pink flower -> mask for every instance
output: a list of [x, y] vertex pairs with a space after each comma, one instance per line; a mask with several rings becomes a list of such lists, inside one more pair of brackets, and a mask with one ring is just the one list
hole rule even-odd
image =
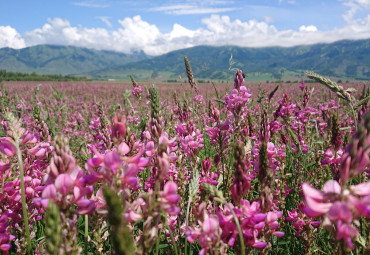
[[120, 141], [124, 140], [125, 136], [126, 136], [127, 128], [126, 123], [126, 119], [125, 115], [120, 112], [119, 112], [113, 117], [112, 122], [112, 128], [111, 126], [112, 137], [117, 140]]
[[172, 182], [167, 182], [164, 186], [164, 190], [160, 192], [161, 200], [161, 208], [166, 211], [169, 215], [173, 216], [177, 215], [180, 211], [180, 208], [176, 206], [179, 200], [180, 200], [180, 196], [176, 193], [178, 188], [176, 183]]
[[14, 156], [16, 153], [16, 148], [10, 141], [9, 142], [10, 138], [0, 138], [0, 152], [1, 152], [7, 156], [10, 157]]
[[303, 183], [302, 188], [304, 195], [304, 199], [306, 207], [305, 206], [304, 212], [310, 217], [318, 217], [325, 214], [329, 211], [332, 204], [333, 203], [326, 203], [325, 196], [324, 197], [325, 194], [311, 187], [308, 183]]
[[138, 198], [138, 199], [132, 202], [128, 209], [125, 213], [125, 217], [128, 222], [132, 223], [140, 220], [143, 218], [142, 209], [145, 205], [145, 201], [141, 198]]
[[357, 236], [359, 232], [358, 231], [356, 228], [349, 224], [342, 224], [342, 222], [340, 220], [337, 224], [337, 233], [336, 238], [337, 240], [344, 239], [351, 250], [355, 247], [354, 246], [352, 242], [352, 238], [353, 239]]
[[237, 72], [236, 70], [236, 73], [234, 81], [234, 88], [238, 90], [239, 90], [241, 86], [244, 86], [244, 79], [242, 70], [238, 70]]
[[370, 212], [370, 182], [364, 183], [349, 187], [349, 189], [343, 188], [343, 190], [337, 181], [333, 180], [329, 180], [325, 184], [322, 192], [313, 188], [309, 184], [305, 183], [302, 186], [304, 196], [305, 206], [304, 210], [307, 216], [314, 217], [324, 216], [329, 221], [325, 223], [325, 226], [331, 228], [331, 224], [336, 224], [336, 235], [337, 240], [344, 239], [350, 249], [353, 249], [352, 241], [358, 233], [357, 229], [352, 225], [352, 221], [362, 215], [369, 218]]
[[350, 209], [344, 204], [338, 201], [331, 206], [331, 207], [328, 213], [328, 218], [332, 221], [338, 221], [345, 222], [349, 223], [352, 222], [352, 213]]

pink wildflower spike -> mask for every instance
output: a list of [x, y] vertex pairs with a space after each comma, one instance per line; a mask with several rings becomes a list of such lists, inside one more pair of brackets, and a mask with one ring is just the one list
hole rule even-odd
[[352, 213], [350, 209], [344, 204], [338, 201], [337, 200], [331, 207], [328, 213], [328, 216], [331, 221], [340, 221], [349, 223], [352, 222]]
[[120, 153], [121, 152], [122, 155], [126, 155], [130, 150], [129, 146], [124, 142], [123, 142], [119, 145], [118, 149]]
[[139, 166], [142, 170], [143, 169], [150, 164], [150, 159], [146, 158], [140, 157], [139, 161], [137, 162], [138, 168]]
[[78, 207], [78, 209], [76, 211], [77, 213], [82, 215], [91, 214], [95, 211], [95, 207], [96, 207], [94, 202], [87, 199], [82, 199], [78, 201], [77, 200], [76, 204]]
[[324, 200], [324, 194], [320, 191], [312, 187], [308, 183], [304, 183], [302, 184], [302, 188], [304, 195], [305, 206], [304, 212], [310, 217], [317, 217], [322, 215], [328, 212], [332, 204], [330, 203], [325, 203]]
[[297, 209], [295, 209], [292, 211], [287, 210], [288, 215], [289, 216], [284, 219], [289, 222], [291, 221], [295, 221], [296, 220], [298, 216]]
[[368, 195], [360, 200], [356, 199], [355, 200], [353, 203], [360, 214], [364, 216], [365, 217], [370, 217], [370, 195]]
[[241, 86], [244, 86], [244, 79], [242, 70], [238, 70], [237, 72], [236, 70], [236, 73], [234, 81], [234, 88], [238, 90], [239, 90]]
[[119, 113], [117, 114], [120, 114], [120, 118], [119, 119], [118, 115], [115, 115], [112, 120], [112, 126], [111, 128], [112, 136], [120, 141], [121, 141], [125, 138], [127, 130], [126, 123], [126, 118], [123, 114]]
[[348, 180], [349, 176], [350, 176], [351, 160], [351, 155], [350, 157], [348, 153], [345, 153], [343, 156], [341, 167], [341, 179], [344, 180]]
[[[160, 168], [159, 178], [163, 180], [166, 177], [170, 167], [170, 163], [168, 159], [168, 157], [164, 152], [161, 157], [160, 155], [157, 159], [158, 159], [158, 164]], [[177, 189], [177, 186], [176, 187]]]
[[143, 218], [142, 211], [142, 207], [145, 206], [145, 202], [142, 198], [138, 198], [138, 199], [132, 202], [128, 209], [125, 213], [125, 216], [128, 222], [132, 223], [140, 220]]
[[302, 185], [302, 189], [305, 196], [308, 196], [313, 198], [318, 201], [323, 201], [324, 199], [324, 194], [320, 191], [314, 188], [308, 183], [303, 183]]
[[0, 161], [0, 172], [4, 172], [10, 168], [11, 166], [11, 164], [10, 163], [6, 163], [1, 160]]
[[62, 174], [58, 176], [55, 181], [55, 186], [56, 190], [64, 195], [67, 195], [72, 188], [73, 186], [73, 181], [71, 177], [67, 174]]
[[264, 221], [266, 219], [267, 215], [265, 214], [259, 213], [254, 215], [254, 220], [258, 221], [256, 222]]
[[265, 222], [261, 221], [263, 222], [260, 222], [256, 224], [255, 224], [254, 228], [257, 229], [262, 230], [265, 226], [266, 225]]
[[329, 211], [331, 206], [331, 203], [322, 203], [315, 200], [310, 197], [305, 197], [305, 203], [306, 207], [305, 207], [304, 211], [306, 214], [308, 216], [313, 218], [318, 217], [323, 215]]
[[134, 189], [135, 189], [139, 188], [138, 183], [138, 176], [137, 178], [138, 170], [138, 166], [134, 164], [129, 164], [125, 172], [125, 174], [122, 180], [123, 182], [124, 183], [130, 186]]
[[357, 229], [351, 225], [349, 224], [343, 224], [339, 221], [337, 224], [337, 233], [336, 238], [337, 240], [344, 239], [351, 250], [353, 250], [354, 246], [352, 242], [352, 238], [353, 240], [358, 234], [359, 233]]
[[33, 144], [37, 142], [37, 139], [31, 132], [27, 132], [23, 137], [21, 144], [23, 145], [26, 144]]
[[203, 232], [207, 234], [211, 234], [215, 232], [217, 232], [216, 231], [218, 227], [218, 222], [216, 218], [214, 217], [206, 217], [203, 222], [202, 226]]
[[11, 246], [11, 244], [1, 244], [0, 246], [0, 250], [6, 252], [9, 250], [10, 250]]
[[51, 185], [46, 186], [46, 189], [45, 187], [42, 193], [42, 197], [45, 198], [49, 198], [47, 199], [52, 198], [54, 200], [58, 199], [57, 198], [57, 192], [54, 184], [49, 184]]
[[10, 157], [14, 156], [16, 153], [16, 147], [8, 140], [10, 139], [5, 138], [1, 138], [0, 141], [0, 152], [1, 152], [7, 156]]
[[82, 193], [81, 188], [75, 186], [73, 189], [74, 199], [77, 200], [78, 200], [84, 196], [83, 191]]
[[138, 221], [142, 219], [142, 215], [138, 213], [135, 211], [131, 211], [127, 214], [129, 215], [125, 218], [130, 222], [134, 222]]
[[285, 233], [280, 231], [276, 231], [272, 233], [274, 235], [280, 238], [284, 236], [285, 234]]
[[110, 169], [114, 174], [118, 168], [121, 167], [121, 166], [123, 162], [121, 159], [122, 158], [118, 155], [116, 151], [109, 151], [105, 154], [104, 159], [104, 163], [106, 167]]
[[167, 182], [164, 187], [164, 190], [160, 193], [161, 197], [161, 205], [162, 209], [166, 211], [169, 215], [173, 216], [177, 215], [180, 211], [180, 208], [176, 206], [179, 200], [180, 200], [180, 196], [178, 195], [177, 194], [177, 190], [178, 188], [176, 183], [172, 182]]
[[314, 227], [318, 227], [322, 224], [321, 223], [320, 221], [311, 221], [311, 225], [316, 226]]
[[154, 155], [155, 153], [155, 145], [153, 141], [148, 141], [150, 142], [146, 143], [145, 148], [145, 152], [146, 156], [150, 157]]
[[257, 241], [259, 242], [255, 242], [252, 246], [255, 248], [260, 249], [264, 249], [267, 245], [267, 243], [265, 242]]
[[267, 145], [267, 154], [268, 158], [271, 158], [275, 153], [275, 146], [272, 142], [268, 142]]
[[341, 192], [341, 187], [339, 183], [337, 181], [333, 180], [330, 180], [326, 182], [323, 187], [323, 192], [328, 194], [331, 193], [340, 194]]
[[177, 190], [178, 188], [176, 183], [172, 182], [167, 182], [164, 186], [163, 193], [164, 195], [173, 193], [177, 192]]
[[368, 182], [362, 183], [357, 185], [351, 186], [350, 189], [354, 194], [360, 196], [360, 197], [365, 196], [369, 196], [370, 194], [370, 181]]

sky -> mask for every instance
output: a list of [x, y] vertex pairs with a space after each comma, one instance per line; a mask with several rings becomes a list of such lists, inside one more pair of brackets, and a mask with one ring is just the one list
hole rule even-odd
[[117, 0], [0, 0], [0, 48], [7, 47], [18, 49], [41, 44], [68, 45], [129, 53], [142, 51], [149, 55], [160, 55], [174, 50], [201, 45], [210, 45], [214, 46], [233, 45], [244, 47], [290, 46], [320, 43], [328, 43], [345, 39], [370, 39], [370, 0], [228, 0], [137, 0], [133, 1]]

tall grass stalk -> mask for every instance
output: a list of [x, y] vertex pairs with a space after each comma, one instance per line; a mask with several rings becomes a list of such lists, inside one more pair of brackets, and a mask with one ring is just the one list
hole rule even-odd
[[22, 210], [24, 222], [24, 226], [26, 237], [26, 251], [27, 255], [30, 252], [31, 248], [31, 243], [29, 227], [28, 216], [26, 203], [25, 192], [24, 173], [22, 156], [19, 145], [19, 138], [15, 136], [15, 144], [17, 152], [19, 171], [20, 169], [20, 178], [21, 190]]
[[357, 125], [357, 119], [355, 109], [354, 111], [355, 106], [353, 102], [353, 100], [350, 94], [351, 93], [356, 92], [356, 90], [352, 88], [350, 88], [346, 90], [341, 86], [327, 78], [324, 77], [313, 72], [306, 72], [306, 74], [309, 78], [314, 80], [326, 86], [332, 91], [337, 94], [338, 97], [343, 99], [347, 101], [349, 103], [352, 114], [355, 127], [355, 131], [357, 131], [358, 130]]

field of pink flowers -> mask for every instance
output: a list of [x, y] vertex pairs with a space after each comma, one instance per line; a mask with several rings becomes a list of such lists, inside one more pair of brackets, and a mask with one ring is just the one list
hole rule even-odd
[[5, 254], [263, 254], [368, 254], [370, 250], [370, 117], [369, 110], [370, 84], [339, 84], [313, 73], [305, 73], [314, 83], [265, 84], [249, 83], [240, 69], [236, 72], [234, 84], [196, 84], [187, 60], [185, 60], [189, 84], [139, 84], [133, 79], [131, 84], [87, 82], [40, 83], [24, 82], [6, 82], [0, 86], [0, 233], [0, 250]]

